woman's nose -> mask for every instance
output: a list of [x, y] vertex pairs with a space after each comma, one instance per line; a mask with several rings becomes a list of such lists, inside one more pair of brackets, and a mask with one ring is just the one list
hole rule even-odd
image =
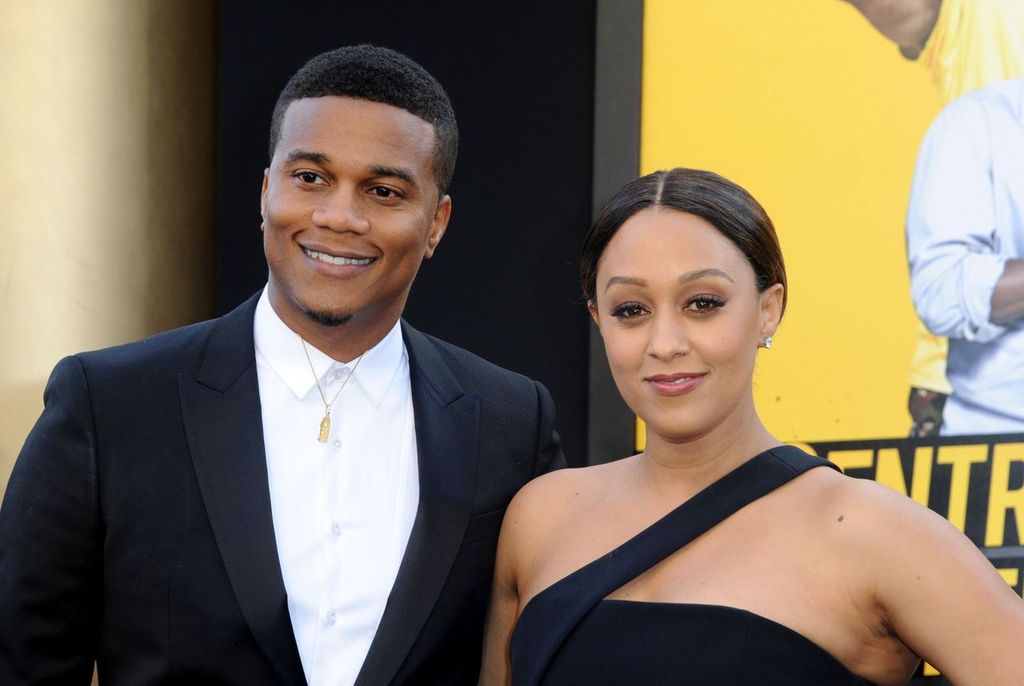
[[666, 361], [688, 353], [690, 349], [689, 341], [685, 324], [677, 317], [665, 315], [655, 315], [650, 330], [650, 338], [648, 344], [648, 351], [650, 355], [658, 359]]

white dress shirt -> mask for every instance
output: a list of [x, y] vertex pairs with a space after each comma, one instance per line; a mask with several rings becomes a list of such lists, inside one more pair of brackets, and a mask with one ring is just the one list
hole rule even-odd
[[274, 312], [265, 289], [258, 303], [254, 323], [257, 369], [274, 529], [292, 625], [307, 682], [312, 686], [352, 685], [364, 661], [379, 624], [410, 536], [419, 497], [417, 454], [408, 358], [399, 324], [365, 354], [356, 371], [331, 407], [332, 424], [327, 443], [317, 441], [325, 406], [315, 384], [317, 380], [329, 403], [349, 375], [354, 364], [342, 364], [306, 343], [315, 377], [298, 336]]
[[953, 392], [944, 409], [942, 434], [980, 434], [1024, 431], [1024, 321], [1019, 319], [1002, 327], [991, 322], [991, 298], [1008, 258], [1024, 258], [1024, 78], [993, 85], [957, 99], [941, 112], [927, 134], [919, 153], [907, 218], [907, 238], [913, 300], [918, 314], [931, 331], [950, 338], [947, 371]]

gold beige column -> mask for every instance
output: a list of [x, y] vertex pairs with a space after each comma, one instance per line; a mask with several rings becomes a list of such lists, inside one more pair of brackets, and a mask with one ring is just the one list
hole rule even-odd
[[0, 3], [0, 181], [0, 488], [5, 487], [12, 465], [30, 427], [42, 409], [42, 391], [51, 368], [63, 355], [125, 342], [209, 316], [212, 312], [215, 173], [215, 3], [210, 0], [5, 0]]

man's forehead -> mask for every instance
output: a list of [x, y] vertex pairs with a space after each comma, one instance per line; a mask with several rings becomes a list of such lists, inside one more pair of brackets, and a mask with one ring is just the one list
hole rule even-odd
[[384, 103], [344, 96], [326, 96], [315, 98], [304, 98], [293, 101], [285, 111], [275, 156], [282, 154], [291, 159], [297, 151], [337, 158], [341, 149], [349, 149], [361, 146], [375, 148], [376, 153], [391, 158], [376, 160], [380, 164], [411, 163], [422, 162], [430, 166], [435, 151], [436, 137], [433, 125], [404, 109]]
[[373, 119], [394, 124], [433, 138], [436, 133], [431, 122], [408, 110], [392, 104], [345, 95], [326, 95], [317, 97], [298, 98], [288, 103], [282, 118], [282, 132], [291, 125], [308, 125], [318, 120], [331, 119], [349, 119], [360, 120]]

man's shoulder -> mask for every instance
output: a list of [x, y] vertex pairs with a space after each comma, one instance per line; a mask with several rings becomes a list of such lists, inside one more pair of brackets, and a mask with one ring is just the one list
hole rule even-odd
[[195, 371], [201, 364], [215, 330], [226, 325], [235, 329], [231, 337], [239, 349], [252, 349], [252, 305], [251, 301], [222, 316], [160, 332], [142, 339], [105, 348], [78, 353], [74, 356], [88, 373], [110, 373], [118, 375], [129, 373], [140, 374], [145, 377], [158, 373]]
[[160, 358], [171, 357], [207, 338], [209, 332], [218, 320], [212, 319], [157, 333], [141, 339], [107, 347], [78, 353], [74, 356], [89, 364], [114, 364], [136, 360], [147, 362]]
[[[459, 346], [429, 334], [424, 333], [405, 323], [404, 328], [407, 345], [411, 348], [410, 353], [415, 359], [417, 350], [421, 346], [432, 348], [461, 383], [468, 387], [476, 387], [493, 388], [496, 383], [504, 387], [513, 386], [533, 389], [537, 382], [522, 374], [502, 367]], [[420, 364], [425, 361], [417, 360]]]

